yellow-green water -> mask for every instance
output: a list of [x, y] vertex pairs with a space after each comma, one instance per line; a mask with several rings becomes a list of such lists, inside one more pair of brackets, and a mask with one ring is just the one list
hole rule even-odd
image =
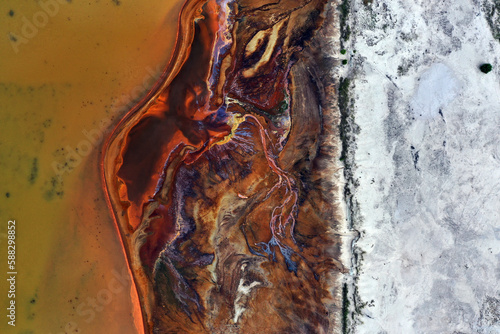
[[[0, 2], [0, 291], [0, 333], [134, 333], [130, 287], [123, 272], [125, 261], [100, 185], [98, 164], [103, 136], [110, 131], [110, 125], [126, 111], [125, 105], [141, 96], [153, 83], [170, 56], [175, 39], [177, 17], [182, 1], [127, 0], [73, 1], [54, 0], [22, 2], [10, 0]], [[7, 222], [13, 218], [16, 222], [16, 327], [10, 326], [6, 314], [9, 303], [7, 277]]]

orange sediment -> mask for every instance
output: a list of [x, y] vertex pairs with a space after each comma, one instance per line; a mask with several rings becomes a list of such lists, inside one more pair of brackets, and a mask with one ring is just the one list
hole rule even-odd
[[[325, 0], [268, 2], [255, 3], [244, 0], [187, 0], [180, 13], [175, 50], [160, 79], [149, 93], [119, 122], [106, 142], [101, 157], [101, 180], [134, 282], [137, 294], [132, 293], [136, 326], [142, 327], [145, 333], [158, 332], [208, 333], [222, 331], [228, 326], [246, 333], [259, 333], [273, 326], [278, 331], [301, 332], [313, 328], [319, 332], [331, 330], [334, 322], [327, 311], [333, 298], [328, 280], [338, 262], [332, 260], [340, 248], [328, 249], [335, 242], [332, 232], [333, 214], [331, 184], [324, 179], [331, 162], [320, 150], [327, 145], [323, 116], [329, 112], [322, 93], [316, 94], [314, 86], [321, 78], [313, 78], [309, 68], [315, 66], [314, 57], [302, 56], [302, 52], [315, 53], [308, 44], [321, 24]], [[267, 294], [275, 297], [262, 306]]]

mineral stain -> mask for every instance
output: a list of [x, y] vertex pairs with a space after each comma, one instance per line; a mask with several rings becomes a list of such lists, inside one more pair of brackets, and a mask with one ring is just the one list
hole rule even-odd
[[[340, 269], [340, 241], [335, 236], [337, 209], [334, 203], [335, 185], [331, 183], [332, 163], [340, 152], [328, 140], [336, 132], [328, 96], [333, 95], [333, 84], [322, 74], [321, 38], [316, 37], [323, 24], [327, 0], [269, 1], [187, 0], [180, 13], [177, 43], [172, 59], [153, 90], [120, 121], [105, 144], [102, 165], [102, 176], [109, 206], [114, 215], [139, 297], [144, 329], [147, 333], [324, 333], [341, 327], [340, 298], [333, 285]], [[338, 318], [331, 309], [339, 309]]]

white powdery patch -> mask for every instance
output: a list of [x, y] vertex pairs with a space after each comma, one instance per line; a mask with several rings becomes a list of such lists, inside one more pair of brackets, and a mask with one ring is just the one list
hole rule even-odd
[[261, 284], [261, 282], [255, 281], [249, 284], [245, 284], [245, 280], [244, 279], [240, 279], [238, 287], [237, 294], [234, 304], [234, 312], [233, 323], [237, 323], [240, 317], [245, 310], [246, 310], [245, 303], [242, 302], [242, 298], [250, 293], [251, 290], [255, 287]]
[[460, 90], [461, 86], [458, 80], [449, 67], [441, 63], [438, 63], [433, 65], [421, 76], [418, 88], [410, 104], [412, 110], [416, 117], [428, 119], [439, 117], [439, 111], [454, 100]]

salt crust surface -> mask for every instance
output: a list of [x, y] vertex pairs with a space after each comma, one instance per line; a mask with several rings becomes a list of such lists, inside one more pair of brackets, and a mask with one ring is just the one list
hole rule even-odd
[[[479, 1], [458, 0], [454, 1], [375, 1], [366, 7], [361, 0], [352, 2], [352, 27], [349, 67], [358, 69], [354, 79], [355, 87], [352, 91], [355, 118], [360, 130], [356, 138], [354, 177], [359, 184], [355, 192], [355, 199], [359, 204], [358, 220], [355, 224], [362, 236], [356, 245], [364, 252], [360, 265], [360, 275], [357, 284], [361, 300], [368, 303], [357, 318], [356, 333], [437, 333], [500, 333], [500, 43], [493, 38]], [[492, 63], [493, 72], [482, 74], [477, 67], [484, 62]]]

